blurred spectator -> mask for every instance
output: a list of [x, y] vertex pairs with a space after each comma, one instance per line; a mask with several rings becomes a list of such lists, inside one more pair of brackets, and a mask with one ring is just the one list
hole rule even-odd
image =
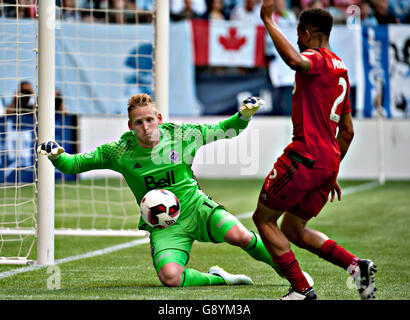
[[307, 8], [315, 8], [324, 9], [326, 8], [322, 0], [311, 0], [308, 4]]
[[154, 8], [153, 4], [153, 0], [136, 0], [136, 8], [142, 10], [152, 11]]
[[4, 3], [9, 5], [11, 6], [5, 6], [4, 9], [4, 15], [8, 17], [21, 18], [31, 18], [36, 17], [36, 5], [35, 0], [3, 0]]
[[378, 24], [391, 24], [400, 23], [399, 19], [389, 12], [389, 7], [388, 0], [373, 0], [372, 2], [374, 7], [374, 11], [375, 11], [374, 15], [377, 20]]
[[274, 19], [276, 23], [277, 23], [279, 27], [286, 27], [295, 26], [298, 22], [296, 17], [294, 13], [289, 9], [286, 0], [276, 0], [276, 4], [274, 14]]
[[377, 19], [374, 16], [373, 9], [372, 9], [370, 1], [366, 0], [362, 0], [359, 6], [360, 8], [360, 13], [361, 25], [366, 26], [373, 27], [378, 25]]
[[348, 7], [352, 5], [359, 5], [361, 2], [361, 0], [333, 0], [333, 6], [339, 8], [343, 11], [345, 12]]
[[223, 0], [207, 0], [206, 3], [207, 7], [207, 11], [205, 13], [202, 17], [202, 18], [209, 19], [223, 20], [227, 20], [229, 19], [229, 15], [228, 14], [226, 9], [225, 11], [225, 5]]
[[[202, 16], [206, 11], [206, 5], [205, 0], [191, 0], [189, 5], [190, 9], [194, 12], [196, 17]], [[182, 12], [183, 12], [186, 7], [187, 7], [186, 0], [170, 0], [170, 4], [171, 18], [175, 15], [177, 15]]]
[[330, 3], [328, 7], [326, 7], [326, 8], [333, 18], [333, 23], [336, 24], [346, 24], [347, 16], [346, 11], [347, 7], [344, 7], [343, 1], [346, 3], [346, 2], [351, 1], [353, 2], [353, 0], [345, 0], [340, 1], [340, 0], [338, 5], [336, 5], [335, 0], [330, 0]]
[[301, 8], [300, 4], [300, 0], [287, 0], [288, 4], [288, 6], [294, 13], [297, 18], [298, 18], [302, 9]]
[[[153, 0], [136, 0], [136, 9], [140, 11], [138, 12], [137, 13], [137, 22], [140, 23], [151, 23], [153, 20], [153, 15], [152, 13], [154, 9]], [[146, 12], [141, 12], [140, 10], [144, 11]]]
[[109, 9], [113, 9], [115, 11], [111, 11], [110, 20], [112, 22], [120, 24], [132, 23], [136, 22], [138, 18], [136, 9], [136, 5], [135, 1], [129, 0], [109, 0]]
[[171, 19], [174, 21], [179, 21], [189, 19], [199, 18], [201, 16], [194, 10], [193, 5], [193, 0], [184, 0], [185, 5], [183, 9], [180, 11], [174, 14], [171, 14]]
[[34, 98], [34, 90], [31, 82], [27, 81], [21, 81], [19, 86], [11, 103], [7, 106], [6, 110], [6, 114], [19, 114], [31, 112], [34, 110], [35, 103]]
[[[286, 8], [282, 14], [276, 13], [277, 22], [283, 21], [293, 23], [293, 17], [297, 18], [301, 11], [308, 8], [324, 8], [332, 14], [335, 24], [346, 22], [346, 9], [352, 5], [356, 5], [366, 12], [362, 14], [362, 24], [374, 25], [374, 19], [369, 12], [369, 2], [374, 12], [374, 16], [378, 24], [397, 23], [410, 23], [410, 0], [278, 0], [277, 6]], [[153, 18], [151, 12], [154, 8], [153, 0], [56, 0], [57, 8], [57, 16], [66, 21], [76, 21], [80, 18], [86, 22], [106, 22], [121, 23], [152, 22]], [[227, 19], [245, 21], [259, 22], [259, 11], [262, 0], [170, 0], [171, 19], [175, 21], [200, 17], [216, 19]], [[0, 15], [10, 17], [36, 17], [36, 0], [0, 0], [5, 6], [1, 7]]]
[[76, 5], [76, 1], [74, 0], [62, 0], [59, 8], [56, 8], [57, 13], [57, 17], [60, 17], [60, 19], [65, 21], [72, 22], [81, 20], [81, 16]]
[[244, 0], [223, 0], [225, 9], [228, 16], [228, 17], [230, 16], [233, 9], [238, 6], [243, 4]]
[[105, 13], [103, 9], [105, 9], [106, 5], [106, 1], [104, 0], [82, 0], [81, 4], [80, 5], [81, 17], [84, 22], [93, 22], [104, 21], [105, 15]]
[[393, 14], [403, 23], [410, 23], [410, 1], [408, 0], [390, 0], [388, 1], [389, 5], [389, 11]]
[[230, 16], [230, 20], [234, 20], [247, 22], [258, 23], [262, 23], [260, 17], [260, 6], [259, 1], [255, 0], [244, 0], [244, 4], [242, 5], [236, 6], [232, 11]]
[[327, 10], [332, 15], [334, 24], [343, 24], [346, 22], [346, 18], [345, 9], [343, 9], [343, 10], [338, 7], [333, 5], [333, 1], [331, 0], [301, 0], [301, 5], [302, 9], [313, 8], [318, 8]]
[[36, 17], [36, 1], [32, 0], [19, 0], [19, 5], [24, 6], [19, 9], [23, 11], [21, 17], [33, 18]]
[[62, 96], [60, 91], [57, 87], [55, 90], [55, 112], [58, 113], [64, 113], [66, 112]]
[[[33, 86], [30, 81], [22, 81], [19, 86], [11, 103], [7, 106], [5, 114], [18, 114], [29, 113], [34, 111], [35, 103], [35, 94]], [[57, 87], [55, 90], [55, 111], [61, 113], [66, 112], [60, 90]]]
[[313, 0], [300, 0], [300, 7], [302, 10], [310, 8], [313, 6], [316, 7], [326, 8], [330, 6], [330, 0], [321, 0], [317, 1]]

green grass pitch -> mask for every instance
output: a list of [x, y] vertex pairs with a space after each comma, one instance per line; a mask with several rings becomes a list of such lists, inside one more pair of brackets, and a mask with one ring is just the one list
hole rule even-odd
[[[210, 244], [195, 242], [187, 267], [205, 272], [213, 265], [218, 265], [233, 273], [244, 273], [251, 277], [255, 284], [251, 286], [223, 286], [184, 288], [165, 288], [158, 279], [153, 268], [148, 243], [134, 246], [106, 254], [64, 263], [58, 265], [60, 272], [60, 289], [47, 289], [47, 282], [53, 274], [51, 269], [43, 268], [6, 277], [2, 276], [8, 271], [23, 268], [23, 266], [0, 265], [0, 300], [57, 299], [91, 299], [186, 300], [227, 300], [261, 300], [276, 299], [286, 293], [288, 289], [287, 281], [277, 276], [269, 266], [253, 260], [240, 249], [226, 244]], [[372, 259], [377, 266], [376, 283], [377, 288], [376, 299], [395, 300], [410, 300], [410, 272], [408, 268], [410, 260], [410, 214], [410, 181], [394, 181], [375, 188], [342, 196], [342, 201], [326, 205], [319, 216], [311, 221], [308, 226], [320, 230], [359, 257]], [[310, 274], [315, 282], [315, 290], [320, 300], [359, 300], [357, 290], [349, 288], [349, 278], [346, 272], [306, 251], [292, 246], [302, 268]], [[202, 189], [236, 215], [253, 210], [262, 183], [261, 179], [249, 180], [211, 180], [199, 179]], [[57, 236], [55, 240], [55, 260], [90, 252], [135, 240], [132, 238], [87, 237]], [[340, 181], [343, 191], [367, 181]], [[247, 217], [241, 220], [248, 229], [256, 230], [251, 218]]]

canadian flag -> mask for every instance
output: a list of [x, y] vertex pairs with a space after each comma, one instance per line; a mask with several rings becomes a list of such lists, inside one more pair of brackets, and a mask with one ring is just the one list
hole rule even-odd
[[244, 24], [243, 22], [235, 21], [191, 19], [193, 37], [195, 62], [196, 65], [225, 66], [235, 66], [250, 67], [267, 66], [265, 55], [265, 29], [263, 25]]

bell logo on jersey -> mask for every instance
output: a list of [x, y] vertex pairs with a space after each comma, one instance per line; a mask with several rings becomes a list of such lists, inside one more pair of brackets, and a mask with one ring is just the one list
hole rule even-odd
[[336, 58], [332, 58], [333, 65], [334, 69], [347, 69], [344, 63], [343, 62], [343, 61], [335, 59]]
[[174, 184], [175, 184], [175, 177], [174, 172], [172, 169], [170, 172], [166, 172], [166, 176], [164, 178], [160, 178], [157, 182], [154, 176], [148, 176], [144, 177], [145, 185], [148, 190], [166, 188], [164, 187], [169, 187]]

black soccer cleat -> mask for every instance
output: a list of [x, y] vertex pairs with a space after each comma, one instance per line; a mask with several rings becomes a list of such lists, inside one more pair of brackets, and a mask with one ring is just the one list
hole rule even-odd
[[291, 288], [287, 294], [278, 300], [316, 300], [317, 298], [317, 296], [313, 288], [312, 287], [302, 293], [295, 290]]
[[372, 260], [362, 259], [358, 261], [356, 270], [359, 271], [352, 274], [355, 279], [358, 290], [360, 295], [363, 300], [371, 300], [375, 298], [374, 294], [376, 290], [375, 283], [375, 274], [377, 270]]

